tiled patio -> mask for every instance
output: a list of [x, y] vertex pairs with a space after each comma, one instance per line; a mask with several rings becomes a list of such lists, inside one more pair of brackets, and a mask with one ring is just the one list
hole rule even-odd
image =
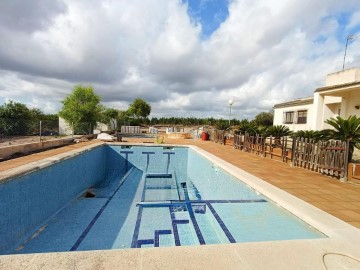
[[[210, 141], [202, 141], [198, 139], [180, 140], [165, 139], [165, 143], [172, 144], [191, 145], [195, 145], [242, 169], [276, 186], [313, 205], [351, 224], [356, 227], [360, 228], [360, 185], [348, 183], [342, 183], [335, 179], [313, 172], [290, 166], [281, 162], [258, 156], [254, 154], [245, 153], [226, 145], [217, 144]], [[0, 163], [0, 171], [6, 170], [41, 159], [61, 153], [73, 150], [96, 142], [98, 141], [94, 140], [89, 142], [81, 143], [39, 153], [3, 162]], [[150, 139], [125, 139], [129, 142], [154, 142]]]

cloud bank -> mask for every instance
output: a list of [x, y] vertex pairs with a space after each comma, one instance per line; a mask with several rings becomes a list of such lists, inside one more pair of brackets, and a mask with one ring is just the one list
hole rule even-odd
[[[356, 1], [317, 0], [271, 1], [232, 0], [228, 2], [228, 17], [206, 39], [202, 38], [203, 30], [200, 20], [196, 21], [191, 18], [187, 2], [176, 0], [135, 0], [131, 1], [59, 0], [34, 0], [29, 3], [18, 0], [6, 0], [0, 2], [0, 83], [0, 104], [10, 99], [16, 100], [52, 113], [62, 108], [60, 102], [71, 92], [74, 85], [80, 83], [93, 85], [97, 93], [102, 96], [104, 105], [124, 110], [133, 99], [139, 96], [152, 104], [152, 116], [167, 116], [226, 117], [228, 113], [227, 100], [235, 100], [232, 112], [237, 119], [253, 118], [257, 113], [270, 110], [274, 104], [295, 98], [311, 96], [315, 88], [323, 86], [326, 74], [341, 70], [346, 36], [360, 30], [360, 8]], [[346, 68], [359, 66], [360, 39], [351, 42], [348, 48]]]

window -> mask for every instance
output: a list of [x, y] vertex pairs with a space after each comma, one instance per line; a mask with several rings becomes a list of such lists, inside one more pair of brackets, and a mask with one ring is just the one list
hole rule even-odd
[[299, 124], [303, 124], [307, 123], [307, 111], [305, 110], [301, 111], [298, 111], [298, 115], [297, 122]]
[[292, 111], [290, 112], [285, 112], [285, 119], [284, 123], [288, 124], [293, 123], [294, 119], [294, 112]]

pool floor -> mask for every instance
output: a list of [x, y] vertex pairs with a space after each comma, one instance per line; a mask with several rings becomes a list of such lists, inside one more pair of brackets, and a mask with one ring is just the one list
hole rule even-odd
[[87, 198], [82, 196], [74, 200], [54, 216], [42, 227], [14, 250], [9, 253], [28, 253], [112, 249], [137, 248], [168, 246], [195, 245], [292, 239], [307, 239], [323, 237], [320, 233], [279, 207], [269, 202], [263, 197], [255, 194], [254, 198], [239, 198], [235, 200], [205, 198], [190, 179], [177, 179], [175, 174], [147, 174], [133, 166], [122, 178], [114, 176], [104, 184], [90, 190], [96, 196]]

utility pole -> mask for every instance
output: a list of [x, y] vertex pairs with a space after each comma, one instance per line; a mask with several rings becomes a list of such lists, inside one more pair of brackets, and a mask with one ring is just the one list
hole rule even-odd
[[229, 125], [231, 125], [231, 106], [233, 105], [234, 101], [230, 99], [228, 102], [229, 106]]

